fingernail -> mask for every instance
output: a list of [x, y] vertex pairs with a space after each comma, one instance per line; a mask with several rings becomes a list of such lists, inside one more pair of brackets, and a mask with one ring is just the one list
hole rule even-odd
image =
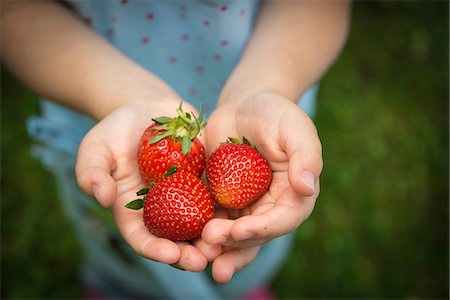
[[170, 266], [177, 269], [182, 271], [186, 271], [186, 270], [182, 268], [182, 267], [178, 265], [178, 263], [174, 264], [171, 264]]
[[248, 240], [253, 238], [257, 235], [253, 232], [250, 231], [246, 232], [239, 237], [239, 241]]
[[314, 174], [310, 171], [303, 171], [302, 176], [302, 178], [305, 184], [310, 187], [312, 191], [315, 191], [315, 178]]
[[98, 199], [99, 188], [98, 185], [93, 185], [92, 188], [92, 193], [94, 198], [97, 199]]

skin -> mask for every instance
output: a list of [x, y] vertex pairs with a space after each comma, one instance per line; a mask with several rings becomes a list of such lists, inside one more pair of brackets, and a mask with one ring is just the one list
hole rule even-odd
[[[264, 1], [252, 38], [242, 58], [225, 85], [218, 101], [218, 107], [211, 116], [204, 134], [200, 137], [210, 154], [227, 136], [246, 137], [257, 147], [269, 161], [274, 171], [273, 182], [268, 193], [250, 206], [242, 210], [217, 210], [217, 218], [207, 224], [201, 238], [191, 243], [177, 243], [152, 236], [143, 224], [141, 213], [123, 207], [143, 185], [139, 176], [136, 154], [140, 136], [150, 119], [162, 115], [174, 116], [181, 99], [172, 88], [156, 76], [132, 62], [93, 32], [68, 10], [56, 2], [9, 2], [2, 2], [1, 35], [1, 61], [22, 81], [39, 94], [93, 117], [99, 122], [84, 138], [79, 148], [76, 167], [77, 182], [85, 193], [95, 198], [105, 207], [111, 208], [118, 228], [125, 239], [139, 255], [186, 270], [196, 272], [204, 270], [208, 262], [212, 262], [212, 275], [217, 282], [225, 283], [255, 258], [262, 244], [296, 229], [312, 212], [319, 190], [319, 178], [322, 168], [321, 144], [314, 124], [296, 104], [301, 95], [324, 74], [339, 52], [346, 38], [349, 20], [349, 5], [347, 1]], [[183, 103], [185, 111], [197, 111], [188, 103]]]

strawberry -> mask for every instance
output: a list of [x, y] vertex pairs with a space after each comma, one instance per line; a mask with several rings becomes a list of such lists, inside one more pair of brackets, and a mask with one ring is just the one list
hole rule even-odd
[[162, 238], [166, 238], [175, 241], [184, 241], [193, 239], [200, 236], [203, 228], [207, 222], [213, 218], [214, 214], [214, 209], [213, 202], [206, 186], [200, 179], [191, 173], [184, 171], [177, 172], [171, 175], [177, 167], [171, 167], [163, 179], [155, 184], [149, 189], [144, 189], [138, 192], [138, 195], [145, 195], [144, 199], [139, 199], [132, 201], [125, 206], [129, 208], [136, 209], [144, 207], [143, 218], [146, 226], [152, 234]]
[[197, 117], [193, 114], [183, 112], [181, 104], [177, 110], [178, 116], [174, 118], [164, 117], [160, 117], [153, 119], [154, 123], [145, 130], [140, 141], [138, 151], [138, 160], [139, 170], [143, 181], [146, 185], [161, 180], [163, 176], [168, 170], [170, 166], [178, 166], [180, 170], [184, 170], [192, 173], [198, 177], [202, 175], [206, 162], [206, 156], [204, 147], [197, 137], [201, 130], [205, 127], [206, 123], [202, 122], [202, 113]]
[[267, 160], [253, 147], [244, 136], [242, 144], [238, 139], [230, 138], [227, 142], [220, 145], [211, 155], [206, 166], [206, 178], [213, 200], [223, 207], [234, 209], [241, 209], [257, 200], [268, 191], [270, 185], [272, 180], [272, 171]]

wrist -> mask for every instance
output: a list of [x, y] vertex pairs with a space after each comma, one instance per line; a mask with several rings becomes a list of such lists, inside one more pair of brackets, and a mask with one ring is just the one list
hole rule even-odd
[[150, 80], [140, 79], [142, 80], [132, 80], [124, 83], [124, 82], [117, 86], [109, 89], [107, 93], [103, 93], [100, 95], [96, 95], [94, 90], [92, 94], [86, 96], [85, 99], [89, 99], [86, 106], [86, 113], [97, 120], [101, 120], [119, 107], [126, 106], [140, 107], [146, 109], [156, 107], [160, 109], [177, 107], [182, 99], [177, 94], [177, 93], [163, 83]]
[[247, 99], [256, 97], [260, 95], [271, 94], [275, 94], [290, 100], [292, 102], [297, 103], [301, 96], [309, 86], [306, 84], [301, 85], [300, 80], [294, 84], [291, 80], [284, 80], [280, 77], [272, 74], [260, 75], [254, 73], [244, 77], [237, 76], [234, 78], [230, 78], [223, 90], [219, 98], [218, 106], [243, 101]]
[[250, 85], [237, 86], [229, 89], [224, 89], [219, 99], [218, 106], [231, 105], [241, 105], [248, 101], [267, 98], [278, 99], [281, 97], [295, 103], [298, 101], [299, 97], [292, 96], [280, 89], [273, 87], [266, 86], [260, 85], [254, 85], [250, 84]]

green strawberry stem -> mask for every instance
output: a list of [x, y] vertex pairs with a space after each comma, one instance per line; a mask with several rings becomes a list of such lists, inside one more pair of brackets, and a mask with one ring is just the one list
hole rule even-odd
[[182, 144], [182, 154], [187, 154], [190, 150], [192, 142], [206, 125], [207, 121], [203, 122], [203, 112], [200, 112], [198, 118], [192, 113], [187, 113], [182, 110], [182, 101], [176, 110], [179, 117], [172, 118], [163, 116], [151, 120], [160, 125], [153, 127], [154, 130], [162, 130], [163, 132], [154, 136], [149, 143], [154, 144], [167, 137], [171, 137], [178, 142]]

